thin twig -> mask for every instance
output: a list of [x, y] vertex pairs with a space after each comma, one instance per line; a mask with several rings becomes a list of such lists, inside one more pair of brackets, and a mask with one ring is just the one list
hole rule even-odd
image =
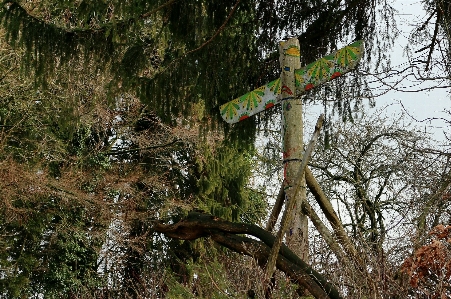
[[437, 17], [433, 35], [431, 43], [430, 51], [429, 52], [427, 61], [425, 69], [425, 71], [428, 71], [434, 48], [435, 43], [436, 43], [439, 26], [439, 22], [440, 20], [441, 14], [439, 10], [437, 10]]
[[184, 58], [188, 55], [201, 49], [213, 41], [225, 27], [233, 15], [237, 8], [241, 0], [237, 0], [237, 1], [226, 19], [223, 24], [222, 24], [211, 38], [198, 47], [187, 52], [180, 57], [172, 61], [168, 66], [164, 68], [163, 72], [177, 62]]
[[153, 149], [164, 147], [174, 144], [181, 141], [180, 139], [175, 139], [169, 143], [157, 145], [139, 148], [129, 149], [130, 150], [115, 151], [111, 151], [104, 154], [106, 155], [116, 155], [128, 153], [137, 151]]
[[139, 16], [143, 19], [146, 18], [158, 11], [167, 6], [168, 6], [177, 1], [178, 0], [169, 0], [169, 1], [161, 5], [149, 12], [145, 13]]
[[212, 42], [215, 37], [223, 30], [233, 15], [237, 8], [241, 0], [237, 0], [237, 1], [226, 19], [224, 22], [218, 29], [212, 37], [200, 46], [198, 48], [191, 50], [186, 53], [185, 53], [183, 57], [187, 56], [187, 55], [199, 50], [207, 45]]

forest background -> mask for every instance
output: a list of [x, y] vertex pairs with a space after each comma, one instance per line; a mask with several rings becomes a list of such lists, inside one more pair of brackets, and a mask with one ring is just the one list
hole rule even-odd
[[[348, 0], [270, 1], [245, 0], [229, 1], [180, 0], [152, 1], [68, 1], [2, 1], [0, 17], [0, 298], [291, 298], [312, 295], [317, 298], [446, 298], [451, 296], [451, 151], [449, 135], [438, 143], [422, 126], [417, 128], [408, 116], [386, 117], [373, 108], [382, 91], [373, 87], [376, 83], [388, 91], [407, 83], [416, 94], [427, 90], [415, 89], [417, 82], [433, 82], [426, 89], [448, 89], [451, 76], [451, 4], [443, 0], [422, 0], [424, 18], [414, 26], [405, 47], [409, 63], [393, 66], [389, 56], [397, 37], [396, 12], [391, 1]], [[302, 66], [355, 40], [365, 40], [365, 55], [356, 70], [308, 93], [302, 100], [306, 106], [320, 103], [326, 115], [326, 124], [307, 171], [315, 177], [321, 192], [311, 186], [303, 212], [310, 218], [308, 260], [301, 260], [286, 247], [279, 254], [277, 269], [270, 288], [266, 285], [263, 268], [274, 237], [264, 229], [275, 195], [268, 183], [281, 176], [280, 106], [232, 126], [221, 121], [218, 106], [280, 76], [278, 42], [296, 36], [300, 41]], [[451, 125], [450, 110], [443, 119], [445, 133]]]

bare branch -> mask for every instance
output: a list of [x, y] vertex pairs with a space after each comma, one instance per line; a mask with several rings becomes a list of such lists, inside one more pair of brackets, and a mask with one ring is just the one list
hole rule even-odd
[[106, 155], [118, 155], [132, 152], [139, 151], [147, 150], [165, 147], [166, 147], [182, 141], [179, 139], [174, 139], [173, 141], [163, 144], [156, 145], [152, 146], [145, 147], [119, 151], [111, 151], [104, 154]]
[[[185, 240], [192, 240], [204, 237], [210, 237], [221, 245], [225, 246], [234, 251], [252, 256], [264, 267], [270, 253], [270, 248], [274, 246], [275, 238], [272, 234], [261, 228], [252, 224], [238, 223], [229, 222], [213, 216], [196, 212], [190, 212], [186, 218], [175, 224], [166, 225], [161, 222], [155, 222], [153, 227], [155, 231], [165, 234], [168, 237]], [[342, 298], [339, 294], [335, 287], [325, 280], [324, 277], [313, 269], [292, 252], [288, 247], [282, 244], [281, 248], [276, 260], [276, 265], [280, 270], [289, 275], [297, 281], [297, 283], [305, 287], [317, 298], [328, 298], [335, 299]], [[240, 234], [249, 234], [261, 240], [261, 242], [247, 237], [237, 236]]]

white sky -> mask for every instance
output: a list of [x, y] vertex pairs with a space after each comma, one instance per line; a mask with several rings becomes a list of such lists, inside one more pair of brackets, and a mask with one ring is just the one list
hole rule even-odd
[[[451, 88], [436, 88], [429, 90], [422, 90], [429, 87], [438, 85], [443, 87], [451, 85], [449, 81], [436, 81], [417, 80], [411, 75], [396, 86], [400, 90], [405, 90], [410, 92], [391, 90], [382, 84], [376, 83], [370, 85], [374, 95], [383, 94], [375, 98], [376, 107], [372, 109], [365, 109], [368, 114], [377, 114], [384, 113], [395, 116], [405, 112], [407, 121], [424, 130], [434, 134], [434, 139], [449, 146], [449, 142], [445, 138], [444, 132], [451, 138], [451, 127], [443, 119], [451, 120], [451, 116], [443, 111], [446, 109], [451, 110]], [[400, 70], [409, 65], [409, 58], [417, 57], [422, 54], [427, 56], [428, 50], [418, 53], [409, 54], [404, 50], [407, 45], [411, 45], [411, 53], [427, 45], [429, 41], [419, 45], [412, 45], [408, 39], [413, 29], [424, 22], [429, 17], [424, 10], [420, 0], [408, 0], [398, 1], [392, 0], [392, 5], [398, 12], [394, 15], [397, 25], [398, 35], [393, 48], [388, 51], [391, 61], [391, 69]], [[310, 103], [305, 106], [305, 141], [308, 141], [319, 114], [323, 112], [322, 103]], [[390, 84], [399, 80], [400, 76], [394, 76], [392, 80], [384, 80], [384, 82]], [[436, 71], [432, 76], [445, 76], [445, 74]], [[375, 77], [368, 76], [368, 81], [377, 81]], [[425, 64], [419, 64], [420, 69], [423, 73]], [[431, 18], [432, 26], [436, 23]], [[435, 51], [436, 58], [439, 53]], [[361, 63], [365, 63], [364, 58]]]
[[[424, 130], [434, 133], [434, 138], [442, 143], [448, 143], [448, 148], [450, 145], [444, 137], [444, 130], [451, 138], [451, 127], [439, 118], [444, 118], [451, 121], [451, 115], [444, 113], [444, 109], [451, 110], [451, 88], [438, 88], [427, 91], [409, 92], [396, 91], [391, 90], [375, 99], [376, 107], [371, 109], [366, 109], [367, 114], [378, 114], [382, 111], [390, 115], [398, 115], [404, 112], [413, 118], [406, 117], [407, 122], [412, 121], [412, 124]], [[399, 11], [395, 16], [399, 32], [393, 48], [390, 52], [391, 60], [391, 66], [396, 69], [401, 69], [409, 63], [409, 59], [404, 50], [409, 43], [408, 38], [412, 31], [418, 24], [422, 24], [428, 17], [419, 0], [407, 0], [399, 1], [393, 0], [393, 6]], [[315, 102], [305, 105], [304, 114], [304, 121], [305, 129], [304, 140], [306, 143], [310, 140], [316, 120], [323, 111], [322, 103]], [[255, 185], [263, 184], [276, 195], [278, 190], [281, 179], [274, 176], [271, 182], [261, 180], [261, 177], [257, 175], [254, 182]], [[410, 77], [405, 83], [397, 86], [400, 89], [415, 90], [428, 88], [427, 82], [422, 81], [421, 85], [417, 85], [413, 88], [409, 87], [414, 83]], [[380, 84], [374, 84], [373, 94], [381, 93]], [[413, 52], [426, 45], [426, 44], [411, 47]], [[267, 137], [259, 136], [264, 140], [256, 141], [259, 145], [264, 144]], [[451, 82], [443, 82], [442, 85], [451, 85]], [[420, 54], [414, 54], [415, 57]], [[399, 117], [393, 117], [394, 120]], [[423, 52], [427, 55], [427, 51]], [[437, 85], [437, 81], [433, 84]]]
[[[403, 112], [412, 117], [406, 116], [406, 122], [410, 122], [423, 131], [423, 130], [434, 133], [434, 139], [438, 141], [438, 144], [443, 144], [449, 148], [450, 144], [445, 137], [444, 132], [451, 138], [451, 126], [439, 118], [444, 118], [451, 122], [451, 115], [444, 113], [445, 109], [451, 110], [451, 88], [436, 88], [428, 91], [406, 92], [391, 90], [378, 97], [375, 99], [376, 107], [371, 109], [365, 109], [368, 114], [376, 114], [385, 113], [389, 115], [397, 116]], [[402, 69], [409, 64], [409, 57], [405, 51], [405, 47], [409, 44], [408, 38], [416, 26], [423, 23], [429, 17], [424, 10], [420, 0], [404, 0], [400, 1], [392, 0], [391, 2], [394, 8], [398, 11], [394, 16], [397, 24], [398, 34], [394, 47], [388, 53], [391, 57], [391, 66], [395, 69]], [[308, 142], [313, 131], [313, 127], [318, 117], [324, 111], [323, 104], [318, 101], [305, 105], [304, 114], [304, 124], [305, 128], [304, 141]], [[417, 84], [414, 78], [407, 78], [403, 83], [397, 86], [399, 89], [412, 90], [426, 89], [431, 85], [426, 81], [422, 80], [420, 85], [413, 87], [409, 87], [413, 84]], [[373, 94], [383, 93], [385, 86], [381, 88], [381, 84], [373, 84], [372, 87]], [[422, 45], [411, 45], [413, 52], [428, 44], [426, 42]], [[444, 81], [441, 86], [451, 85], [451, 82]], [[418, 57], [421, 53], [414, 54], [414, 57]], [[432, 18], [432, 27], [434, 24], [434, 18]], [[428, 51], [421, 52], [427, 55]], [[421, 69], [424, 70], [424, 63]], [[432, 84], [437, 85], [437, 81]], [[392, 117], [396, 119], [400, 117]], [[267, 138], [262, 136], [263, 139]]]
[[[409, 92], [391, 91], [376, 99], [376, 107], [382, 107], [386, 105], [391, 105], [388, 110], [392, 113], [399, 113], [405, 108], [406, 112], [417, 120], [422, 121], [417, 124], [420, 126], [424, 126], [433, 131], [436, 139], [444, 141], [443, 131], [447, 130], [447, 134], [451, 133], [449, 126], [445, 126], [445, 122], [437, 118], [446, 118], [450, 121], [450, 116], [444, 113], [444, 109], [451, 109], [451, 98], [450, 96], [451, 88], [438, 88], [428, 91]], [[406, 65], [402, 65], [409, 61], [404, 49], [409, 43], [408, 38], [412, 31], [417, 25], [425, 22], [428, 17], [420, 1], [416, 0], [405, 0], [401, 1], [393, 1], [393, 6], [399, 11], [395, 16], [399, 30], [399, 34], [391, 53], [392, 67], [401, 66], [396, 69], [401, 69]], [[408, 86], [416, 83], [411, 80], [406, 80], [404, 84], [399, 87], [409, 90], [414, 90], [423, 89], [433, 85], [424, 82], [413, 88]], [[413, 45], [411, 50], [415, 51], [428, 44], [424, 43], [422, 46]], [[450, 85], [450, 83], [445, 81], [440, 86]], [[422, 53], [413, 53], [414, 57]], [[428, 50], [421, 52], [427, 55]], [[434, 24], [434, 17], [430, 20]], [[437, 84], [436, 80], [433, 84]], [[438, 74], [443, 76], [445, 74]]]

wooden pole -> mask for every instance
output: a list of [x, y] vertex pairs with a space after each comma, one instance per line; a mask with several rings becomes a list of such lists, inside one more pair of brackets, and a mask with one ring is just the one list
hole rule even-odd
[[324, 115], [321, 115], [318, 120], [314, 132], [307, 149], [303, 156], [302, 161], [294, 178], [292, 187], [287, 195], [289, 199], [287, 202], [286, 207], [281, 222], [281, 226], [277, 234], [272, 248], [268, 260], [265, 271], [265, 278], [268, 283], [274, 272], [277, 258], [282, 242], [283, 237], [293, 219], [296, 210], [296, 206], [301, 206], [300, 202], [295, 202], [296, 195], [302, 190], [301, 183], [304, 176], [306, 166], [315, 147], [324, 119]]
[[[283, 149], [284, 179], [284, 188], [285, 194], [289, 194], [293, 186], [295, 177], [299, 169], [303, 152], [303, 139], [304, 135], [303, 128], [303, 113], [302, 100], [294, 97], [296, 88], [295, 81], [295, 69], [300, 69], [300, 50], [299, 41], [293, 38], [285, 42], [281, 42], [279, 47], [280, 55], [280, 63], [282, 70], [281, 79], [282, 90], [281, 94], [282, 100], [282, 127]], [[306, 200], [306, 189], [304, 175], [301, 179], [300, 191], [293, 200], [300, 203], [294, 207], [293, 216], [286, 234], [286, 244], [303, 260], [308, 262], [308, 217], [302, 213], [301, 202]], [[292, 200], [288, 196], [286, 200]]]

